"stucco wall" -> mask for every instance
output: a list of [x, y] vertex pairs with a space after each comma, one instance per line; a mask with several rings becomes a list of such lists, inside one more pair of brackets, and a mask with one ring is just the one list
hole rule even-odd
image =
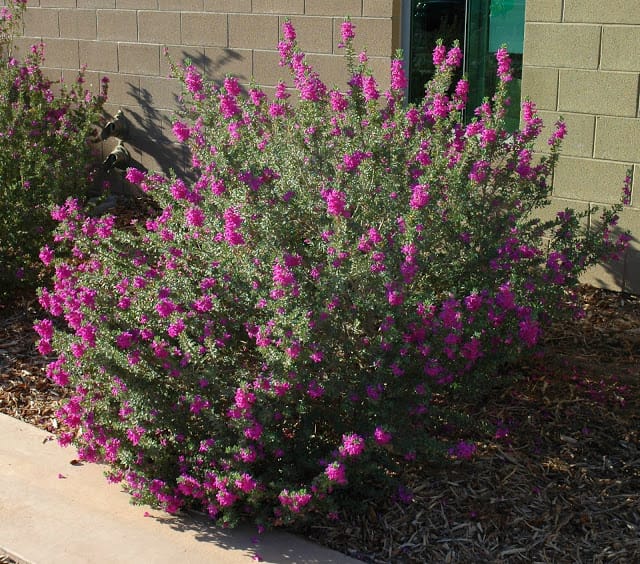
[[[400, 2], [392, 0], [29, 0], [24, 25], [24, 36], [20, 41], [22, 48], [42, 39], [46, 46], [46, 67], [53, 78], [65, 77], [72, 78], [80, 65], [87, 64], [87, 80], [97, 88], [103, 75], [110, 79], [108, 110], [112, 113], [122, 108], [134, 127], [129, 146], [135, 159], [146, 167], [156, 170], [178, 169], [183, 166], [185, 157], [173, 143], [169, 115], [174, 108], [179, 88], [175, 81], [168, 78], [169, 68], [163, 53], [165, 45], [174, 60], [180, 63], [186, 56], [212, 79], [221, 80], [228, 73], [238, 77], [246, 84], [253, 78], [267, 88], [290, 76], [278, 64], [279, 58], [277, 48], [282, 23], [289, 17], [297, 29], [299, 45], [309, 54], [308, 58], [329, 85], [344, 83], [344, 67], [339, 48], [341, 23], [347, 15], [357, 27], [356, 49], [366, 47], [378, 81], [386, 87], [391, 54], [399, 47]], [[105, 152], [112, 148], [107, 142]]]
[[[592, 209], [594, 205], [619, 201], [623, 179], [628, 168], [633, 168], [633, 187], [632, 206], [623, 213], [620, 225], [631, 230], [634, 235], [632, 246], [623, 262], [592, 270], [586, 279], [602, 286], [640, 293], [640, 6], [639, 0], [529, 0], [527, 4], [525, 34], [523, 82], [523, 96], [528, 96], [536, 103], [546, 124], [551, 126], [562, 115], [567, 123], [568, 133], [554, 178], [553, 208], [560, 209], [569, 206], [578, 209]], [[537, 149], [545, 151], [544, 138]], [[596, 221], [598, 214], [593, 212], [589, 221]]]

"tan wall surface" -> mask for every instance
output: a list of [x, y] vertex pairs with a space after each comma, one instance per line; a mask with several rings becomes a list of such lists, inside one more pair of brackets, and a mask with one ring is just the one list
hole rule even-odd
[[[585, 281], [614, 289], [640, 293], [640, 1], [633, 0], [528, 0], [526, 10], [523, 82], [523, 96], [528, 96], [537, 104], [546, 126], [543, 136], [548, 136], [556, 120], [561, 116], [566, 120], [568, 131], [554, 177], [553, 207], [559, 209], [570, 207], [593, 210], [589, 222], [596, 223], [599, 214], [595, 209], [597, 205], [620, 201], [624, 175], [629, 168], [633, 169], [632, 203], [621, 215], [620, 226], [632, 231], [632, 244], [622, 262], [595, 268], [585, 277]], [[542, 138], [537, 147], [542, 153], [546, 150], [546, 141]]]
[[[182, 167], [184, 155], [177, 153], [169, 119], [179, 92], [178, 84], [168, 78], [169, 68], [163, 52], [165, 46], [176, 63], [188, 57], [210, 78], [221, 81], [227, 73], [238, 76], [244, 85], [253, 78], [269, 90], [281, 78], [288, 79], [288, 75], [278, 64], [277, 45], [284, 20], [290, 17], [297, 30], [299, 43], [328, 85], [343, 84], [346, 76], [340, 48], [340, 24], [348, 15], [356, 26], [356, 49], [367, 49], [376, 78], [382, 87], [387, 87], [390, 57], [399, 44], [399, 0], [28, 0], [22, 47], [42, 40], [46, 47], [46, 70], [52, 76], [73, 78], [80, 65], [86, 65], [88, 82], [97, 90], [103, 75], [110, 79], [108, 111], [112, 114], [121, 108], [132, 123], [131, 152], [142, 165], [157, 170]], [[107, 154], [112, 147], [107, 141], [104, 149]]]

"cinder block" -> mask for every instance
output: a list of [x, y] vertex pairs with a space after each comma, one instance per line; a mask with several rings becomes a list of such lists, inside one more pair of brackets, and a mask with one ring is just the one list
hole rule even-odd
[[168, 131], [169, 136], [161, 139], [152, 139], [142, 140], [141, 144], [135, 148], [140, 164], [150, 171], [160, 172], [166, 175], [172, 170], [177, 174], [181, 175], [185, 175], [186, 148], [176, 142], [170, 127]]
[[26, 11], [23, 22], [24, 26], [24, 35], [34, 37], [59, 37], [60, 35], [58, 10], [54, 9], [45, 9], [40, 8], [36, 9], [31, 9]]
[[601, 26], [546, 23], [527, 23], [525, 27], [524, 57], [523, 64], [528, 65], [592, 69], [597, 69], [599, 64]]
[[607, 204], [620, 202], [622, 187], [628, 166], [626, 163], [561, 156], [554, 172], [554, 196], [562, 198], [574, 199]]
[[561, 153], [566, 156], [587, 157], [593, 157], [595, 126], [595, 116], [583, 114], [575, 114], [567, 113], [561, 114], [557, 112], [539, 111], [539, 115], [545, 124], [542, 132], [535, 144], [534, 149], [539, 152], [549, 152], [548, 140], [555, 129], [555, 124], [562, 115], [567, 127], [567, 134], [562, 144]]
[[204, 0], [204, 11], [220, 13], [251, 13], [251, 0], [235, 0], [231, 3], [227, 0]]
[[81, 65], [86, 64], [87, 68], [95, 71], [118, 72], [118, 58], [117, 43], [113, 42], [79, 41], [79, 60]]
[[563, 21], [568, 22], [595, 23], [601, 23], [640, 24], [640, 11], [637, 0], [565, 0]]
[[231, 14], [228, 17], [229, 35], [229, 46], [236, 48], [271, 49], [276, 48], [279, 38], [278, 17], [274, 15], [247, 15]]
[[196, 13], [183, 12], [181, 15], [181, 24], [180, 24], [182, 39], [182, 43], [186, 45], [209, 46], [227, 46], [228, 34], [227, 15], [223, 14], [205, 13], [204, 12]]
[[620, 118], [605, 116], [597, 117], [596, 127], [595, 146], [594, 158], [632, 162], [640, 163], [640, 119], [636, 118]]
[[253, 62], [252, 57], [255, 52], [251, 50], [235, 49], [228, 49], [212, 47], [206, 47], [205, 52], [206, 67], [205, 71], [208, 78], [215, 80], [222, 80], [228, 74], [237, 77], [241, 82], [246, 83], [250, 81], [253, 73]]
[[160, 65], [160, 47], [157, 45], [130, 43], [118, 43], [118, 54], [119, 72], [127, 74], [144, 75], [159, 75]]
[[[87, 71], [84, 76], [85, 76], [85, 81], [84, 86], [94, 94], [96, 95], [101, 92], [102, 85], [101, 80], [104, 74], [99, 72], [93, 71]], [[110, 101], [108, 99], [107, 103]]]
[[77, 8], [85, 8], [108, 9], [112, 9], [116, 7], [116, 0], [77, 0]]
[[284, 15], [293, 14], [304, 14], [304, 0], [253, 0], [252, 5], [252, 13], [272, 13]]
[[174, 110], [178, 107], [177, 101], [181, 91], [180, 83], [175, 79], [156, 77], [140, 77], [140, 89], [141, 97], [147, 101], [150, 106], [158, 110]]
[[394, 8], [394, 0], [363, 0], [362, 15], [366, 17], [386, 17], [390, 18], [393, 16]]
[[137, 41], [138, 33], [136, 11], [132, 10], [97, 10], [97, 34], [99, 40], [126, 41]]
[[34, 43], [34, 37], [27, 37], [21, 36], [15, 38], [13, 46], [14, 54], [18, 54], [16, 55], [23, 59], [28, 52], [29, 52], [30, 48]]
[[[158, 0], [158, 10], [183, 11], [203, 11], [203, 0]], [[234, 2], [229, 2], [227, 3], [231, 4]]]
[[[311, 17], [304, 16], [300, 17], [291, 17], [290, 19], [297, 33], [297, 40], [302, 49], [307, 53], [332, 53], [333, 47], [333, 19], [326, 17]], [[280, 31], [286, 18], [283, 15], [280, 19]]]
[[171, 71], [169, 61], [170, 60], [175, 64], [183, 64], [186, 58], [202, 72], [206, 69], [207, 61], [204, 49], [201, 47], [168, 46], [165, 53], [164, 47], [161, 55], [160, 68], [160, 75], [164, 77], [170, 76]]
[[146, 43], [156, 43], [164, 45], [169, 44], [181, 44], [181, 17], [180, 12], [174, 11], [137, 11], [138, 33], [138, 41]]
[[94, 10], [72, 9], [66, 10], [64, 9], [59, 11], [59, 17], [60, 35], [66, 38], [83, 39], [92, 40], [97, 38], [97, 32], [96, 13]]
[[[627, 253], [625, 267], [624, 287], [625, 291], [636, 294], [640, 294], [640, 209], [636, 208], [626, 208], [621, 215], [621, 227], [629, 230], [632, 238]], [[640, 169], [636, 165], [636, 174], [640, 173]], [[638, 178], [634, 173], [634, 178]], [[640, 188], [640, 183], [637, 187]]]
[[603, 26], [602, 43], [601, 68], [604, 70], [610, 70], [640, 72], [640, 26]]
[[257, 84], [264, 86], [275, 86], [280, 80], [292, 86], [293, 82], [289, 69], [279, 66], [279, 53], [275, 51], [253, 50], [253, 61], [252, 71], [253, 77]]
[[526, 2], [525, 9], [525, 20], [528, 22], [560, 22], [562, 19], [562, 0], [535, 0]]
[[[626, 207], [620, 214], [620, 219], [618, 224], [614, 229], [614, 237], [625, 230], [630, 231], [631, 239], [623, 263], [616, 263], [604, 265], [602, 269], [606, 273], [611, 273], [612, 265], [617, 279], [619, 270], [624, 265], [622, 290], [632, 293], [640, 293], [640, 210]], [[598, 223], [598, 219], [601, 213], [599, 210], [594, 215], [593, 222]]]
[[39, 5], [42, 8], [77, 8], [76, 0], [40, 0]]
[[362, 0], [305, 0], [305, 14], [310, 15], [321, 15], [349, 17], [357, 17], [362, 15]]
[[544, 222], [553, 220], [557, 217], [557, 213], [565, 210], [568, 208], [573, 210], [578, 214], [586, 213], [585, 217], [582, 223], [583, 227], [587, 228], [589, 223], [589, 204], [586, 202], [574, 200], [552, 197], [549, 204], [545, 207], [534, 210], [532, 215]]
[[45, 41], [45, 67], [76, 70], [80, 68], [79, 60], [79, 54], [78, 41], [69, 39], [58, 39], [50, 38]]
[[579, 113], [585, 113], [626, 117], [635, 117], [637, 112], [637, 103], [639, 76], [637, 73], [620, 73], [597, 71], [560, 69], [559, 74], [558, 103], [558, 110]]
[[552, 110], [556, 110], [557, 106], [558, 84], [558, 77], [559, 71], [553, 68], [524, 66], [521, 91], [523, 100], [528, 98], [535, 102], [539, 109]]
[[591, 266], [580, 278], [580, 283], [586, 284], [616, 292], [620, 292], [624, 290], [625, 284], [624, 280], [625, 276], [625, 259], [618, 261], [609, 261], [602, 264]]
[[139, 10], [157, 9], [158, 5], [158, 0], [116, 0], [116, 8], [119, 9], [141, 9]]
[[[634, 248], [628, 250], [626, 256], [625, 264], [624, 287], [624, 291], [636, 295], [640, 295], [640, 252]], [[637, 231], [634, 237], [637, 244]]]
[[[393, 53], [393, 29], [391, 19], [371, 18], [352, 18], [352, 21], [355, 26], [355, 37], [353, 45], [356, 52], [366, 49], [367, 53], [370, 57], [381, 56], [386, 56], [390, 57]], [[342, 21], [339, 19], [334, 19], [334, 53], [342, 52], [337, 45], [342, 41], [341, 34], [341, 27]]]
[[94, 91], [98, 92], [100, 82], [104, 76], [109, 79], [108, 88], [108, 99], [109, 103], [115, 106], [126, 106], [139, 107], [145, 102], [140, 96], [140, 77], [133, 75], [127, 75], [115, 73], [108, 73], [92, 72], [87, 74], [87, 82], [94, 85]]

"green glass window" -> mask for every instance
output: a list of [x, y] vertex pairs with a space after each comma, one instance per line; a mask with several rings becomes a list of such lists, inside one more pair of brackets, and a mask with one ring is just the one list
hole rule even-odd
[[410, 11], [408, 19], [409, 29], [408, 55], [409, 85], [409, 101], [417, 101], [422, 97], [425, 83], [430, 79], [434, 71], [431, 54], [439, 37], [449, 46], [455, 39], [459, 40], [464, 53], [464, 71], [470, 82], [469, 107], [475, 109], [494, 89], [497, 81], [495, 53], [505, 43], [512, 59], [513, 79], [509, 85], [512, 103], [507, 114], [507, 126], [511, 129], [518, 128], [521, 84], [525, 9], [525, 0], [412, 0], [406, 4]]

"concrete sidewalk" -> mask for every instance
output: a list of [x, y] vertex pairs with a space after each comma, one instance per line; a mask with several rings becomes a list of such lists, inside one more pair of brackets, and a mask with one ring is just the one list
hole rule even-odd
[[258, 536], [252, 527], [222, 530], [196, 518], [172, 516], [162, 512], [129, 504], [129, 496], [105, 480], [102, 467], [92, 464], [72, 465], [76, 452], [71, 448], [63, 449], [44, 431], [0, 413], [0, 555], [6, 553], [17, 561], [32, 564], [200, 564], [204, 563], [231, 564], [260, 561], [268, 563], [341, 564], [357, 563], [356, 560], [283, 532], [268, 532]]

